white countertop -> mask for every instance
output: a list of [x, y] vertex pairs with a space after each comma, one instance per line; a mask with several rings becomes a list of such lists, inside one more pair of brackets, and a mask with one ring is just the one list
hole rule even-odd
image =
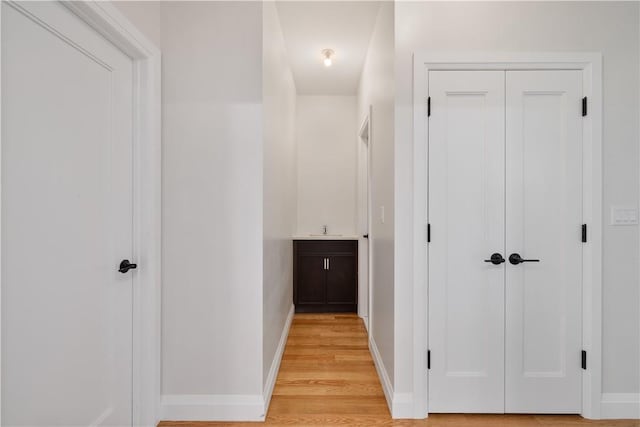
[[320, 234], [318, 235], [297, 235], [292, 237], [293, 240], [358, 240], [360, 236], [354, 235], [333, 235], [329, 234], [325, 235]]

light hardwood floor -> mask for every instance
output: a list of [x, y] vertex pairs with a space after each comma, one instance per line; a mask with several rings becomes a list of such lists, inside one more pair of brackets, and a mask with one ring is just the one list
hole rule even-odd
[[368, 347], [367, 336], [362, 320], [355, 315], [309, 314], [297, 314], [293, 321], [270, 406], [265, 423], [160, 422], [160, 427], [253, 426], [369, 426], [482, 427], [572, 427], [583, 426], [640, 427], [640, 420], [589, 421], [577, 416], [497, 415], [453, 415], [433, 414], [426, 420], [392, 420], [383, 393]]

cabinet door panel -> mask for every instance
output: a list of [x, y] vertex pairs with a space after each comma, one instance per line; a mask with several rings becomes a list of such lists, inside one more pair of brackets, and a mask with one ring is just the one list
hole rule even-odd
[[299, 255], [298, 261], [297, 288], [297, 304], [323, 304], [325, 300], [325, 282], [326, 272], [324, 268], [325, 257], [318, 255]]
[[327, 273], [327, 289], [326, 300], [327, 304], [356, 304], [357, 290], [356, 264], [354, 256], [349, 255], [347, 256], [333, 256], [329, 257], [329, 263]]

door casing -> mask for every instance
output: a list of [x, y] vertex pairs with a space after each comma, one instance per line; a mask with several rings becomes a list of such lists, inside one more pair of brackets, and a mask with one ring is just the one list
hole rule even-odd
[[[358, 305], [359, 317], [365, 317], [365, 325], [369, 335], [371, 335], [372, 317], [372, 245], [371, 208], [372, 182], [371, 165], [372, 113], [373, 107], [370, 105], [359, 129], [358, 137], [359, 141], [359, 160], [360, 164], [359, 171], [361, 171], [363, 164], [366, 168], [366, 175], [361, 177], [358, 190], [360, 193], [359, 198], [362, 197], [366, 198], [365, 206], [359, 206], [359, 217], [360, 229], [368, 235], [367, 239], [359, 235], [360, 242], [367, 244], [366, 268], [367, 278], [366, 283], [362, 283], [363, 281], [359, 280], [359, 296], [360, 294], [360, 286], [364, 286], [367, 292], [366, 301], [366, 311], [362, 309], [362, 304]], [[358, 277], [362, 277], [361, 273]]]
[[[132, 59], [134, 68], [133, 137], [134, 190], [133, 215], [133, 255], [140, 267], [133, 277], [133, 335], [134, 339], [133, 356], [133, 425], [155, 426], [159, 420], [158, 415], [160, 396], [160, 367], [161, 229], [161, 147], [160, 143], [161, 127], [161, 74], [159, 49], [152, 43], [112, 5], [106, 2], [81, 1], [63, 1], [62, 4]], [[29, 9], [19, 2], [8, 0], [7, 4], [30, 17]]]
[[602, 54], [597, 52], [514, 53], [510, 52], [421, 52], [413, 55], [413, 160], [413, 278], [412, 288], [413, 300], [413, 418], [423, 418], [428, 416], [428, 380], [426, 360], [428, 337], [428, 297], [427, 293], [428, 263], [428, 245], [426, 241], [426, 225], [428, 221], [428, 120], [427, 116], [428, 72], [432, 70], [581, 70], [583, 74], [583, 92], [588, 100], [588, 114], [583, 119], [583, 217], [588, 229], [588, 240], [583, 247], [582, 330], [583, 349], [587, 351], [587, 369], [582, 372], [582, 416], [591, 419], [600, 419], [601, 390], [602, 270]]

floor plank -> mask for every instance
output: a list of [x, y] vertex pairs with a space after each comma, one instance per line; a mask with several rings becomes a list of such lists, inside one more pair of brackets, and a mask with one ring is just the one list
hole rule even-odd
[[231, 423], [162, 421], [160, 427], [259, 426], [314, 426], [465, 427], [570, 427], [584, 426], [640, 427], [640, 420], [615, 420], [589, 421], [578, 416], [536, 415], [433, 414], [426, 420], [391, 420], [385, 398], [368, 348], [367, 335], [362, 320], [355, 315], [345, 314], [297, 314], [294, 318], [268, 413], [264, 423]]

